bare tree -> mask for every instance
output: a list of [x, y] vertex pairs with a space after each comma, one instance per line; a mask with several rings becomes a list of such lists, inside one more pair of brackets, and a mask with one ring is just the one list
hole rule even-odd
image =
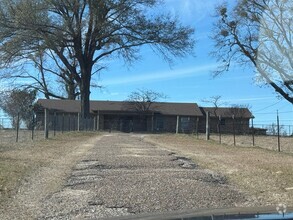
[[281, 0], [239, 0], [235, 7], [230, 10], [226, 3], [216, 8], [218, 21], [214, 26], [213, 39], [215, 43], [215, 49], [212, 53], [218, 60], [221, 64], [214, 75], [218, 75], [228, 70], [233, 63], [240, 65], [252, 65], [255, 69], [259, 79], [272, 87], [278, 94], [291, 103], [293, 103], [293, 57], [292, 53], [293, 47], [293, 33], [292, 35], [293, 25], [292, 13], [293, 7], [293, 1]]
[[[19, 1], [1, 0], [0, 5], [0, 55], [3, 67], [8, 67], [12, 64], [18, 64], [27, 60], [28, 56], [35, 54], [40, 46], [49, 53], [58, 58], [58, 63], [62, 64], [69, 71], [70, 75], [79, 86], [81, 101], [81, 117], [88, 117], [90, 113], [90, 87], [93, 75], [100, 70], [100, 64], [103, 59], [107, 59], [111, 56], [123, 58], [126, 62], [132, 62], [138, 59], [139, 49], [144, 45], [148, 45], [155, 51], [159, 52], [168, 62], [174, 57], [182, 57], [193, 52], [194, 42], [192, 36], [194, 32], [193, 28], [182, 26], [176, 18], [164, 13], [158, 14], [154, 7], [162, 1], [156, 0], [73, 0], [31, 0]], [[71, 61], [75, 59], [76, 63]]]
[[[41, 93], [48, 99], [52, 98], [63, 99], [75, 100], [80, 94], [79, 86], [70, 72], [62, 63], [55, 54], [50, 51], [46, 51], [40, 46], [34, 54], [30, 54], [27, 58], [27, 62], [23, 65], [10, 66], [9, 71], [5, 71], [1, 76], [0, 74], [0, 79], [7, 81], [13, 82], [16, 88], [21, 87], [28, 89], [36, 89], [40, 93]], [[73, 58], [69, 59], [71, 64], [77, 66], [77, 61]], [[29, 83], [17, 83], [17, 79], [25, 80]], [[91, 87], [102, 88], [102, 87], [93, 83], [92, 82]], [[27, 63], [28, 63], [32, 64], [26, 69]], [[32, 70], [32, 65], [35, 69], [35, 71]], [[103, 69], [105, 67], [101, 67], [99, 71]]]
[[[78, 86], [73, 77], [70, 73], [66, 67], [60, 65], [60, 63], [53, 53], [49, 53], [39, 48], [39, 51], [33, 55], [29, 56], [30, 59], [35, 67], [39, 72], [37, 76], [29, 71], [25, 71], [18, 75], [17, 74], [9, 74], [9, 78], [26, 78], [31, 80], [34, 82], [24, 86], [27, 88], [33, 88], [44, 94], [47, 99], [53, 98], [64, 99], [68, 99], [75, 100], [79, 94]], [[50, 79], [49, 76], [52, 76], [53, 79]]]
[[13, 89], [15, 90], [7, 91], [2, 91], [1, 93], [0, 100], [1, 98], [0, 106], [3, 111], [12, 118], [12, 127], [16, 127], [17, 120], [16, 122], [18, 114], [20, 119], [21, 120], [25, 123], [27, 128], [30, 128], [32, 125], [32, 107], [36, 98], [37, 91], [35, 90], [19, 89]]
[[[278, 135], [278, 125], [276, 123], [272, 123], [272, 124], [266, 126], [267, 132], [267, 134], [275, 136]], [[284, 136], [288, 135], [287, 134], [286, 130], [284, 125], [279, 125], [279, 130], [280, 134], [282, 134]]]
[[152, 90], [144, 89], [138, 89], [130, 94], [127, 99], [125, 105], [126, 103], [126, 108], [131, 108], [136, 111], [141, 113], [145, 113], [149, 111], [152, 105], [162, 99], [166, 99], [167, 97], [165, 94], [157, 92]]
[[215, 96], [211, 96], [211, 97], [207, 99], [204, 99], [201, 101], [209, 104], [213, 106], [213, 113], [215, 117], [218, 117], [217, 112], [218, 108], [224, 104], [225, 104], [225, 103], [221, 101], [222, 96], [219, 95]]

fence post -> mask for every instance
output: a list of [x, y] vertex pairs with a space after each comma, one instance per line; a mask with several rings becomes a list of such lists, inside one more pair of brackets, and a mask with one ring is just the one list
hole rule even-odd
[[100, 114], [98, 110], [97, 121], [97, 131], [101, 130], [100, 129]]
[[61, 126], [62, 128], [61, 129], [63, 134], [64, 130], [64, 122], [65, 118], [64, 120], [65, 116], [63, 112], [62, 117], [62, 125]]
[[54, 136], [56, 136], [56, 112], [54, 112]]
[[70, 113], [66, 115], [68, 115], [68, 130], [70, 133], [71, 129], [71, 114]]
[[78, 113], [77, 116], [77, 131], [80, 131], [80, 113]]
[[218, 126], [219, 138], [219, 142], [221, 145], [221, 116], [219, 116]]
[[236, 142], [235, 135], [236, 137], [235, 130], [235, 116], [233, 113], [232, 117], [233, 121], [233, 138], [234, 146], [236, 146]]
[[49, 129], [48, 128], [49, 124], [48, 111], [46, 108], [44, 111], [44, 124], [45, 122], [44, 129], [44, 135], [45, 139], [48, 139], [49, 133]]
[[280, 152], [281, 151], [280, 146], [280, 131], [279, 118], [278, 109], [277, 111], [277, 128], [278, 142], [278, 152]]
[[76, 117], [74, 113], [73, 116], [73, 131], [76, 131], [76, 123], [75, 119]]
[[19, 113], [18, 111], [17, 117], [16, 130], [16, 142], [18, 142], [19, 134]]
[[199, 117], [197, 117], [196, 120], [196, 134], [198, 140], [199, 137]]
[[98, 110], [98, 113], [95, 117], [95, 129], [96, 131], [100, 130], [100, 114]]
[[206, 115], [206, 140], [209, 140], [210, 138], [210, 125], [209, 124], [210, 114], [207, 110]]
[[35, 123], [34, 116], [34, 112], [32, 115], [32, 123], [31, 127], [32, 125], [31, 130], [31, 139], [34, 140], [34, 129]]
[[176, 127], [176, 134], [178, 134], [179, 130], [179, 116], [177, 114]]
[[254, 124], [254, 117], [252, 117], [252, 138], [253, 146], [255, 146], [255, 137]]

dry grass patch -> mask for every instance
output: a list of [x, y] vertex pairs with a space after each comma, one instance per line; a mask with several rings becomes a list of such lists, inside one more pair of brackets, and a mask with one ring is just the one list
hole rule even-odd
[[271, 205], [275, 205], [279, 203], [285, 203], [289, 205], [293, 204], [293, 154], [279, 153], [259, 148], [245, 147], [237, 147], [225, 145], [220, 145], [214, 141], [197, 140], [195, 136], [181, 135], [170, 135], [152, 135], [148, 137], [148, 140], [172, 151], [189, 157], [193, 159], [195, 163], [199, 164], [201, 167], [217, 171], [227, 176], [231, 183], [248, 196], [252, 200], [261, 206]]
[[[254, 139], [254, 143], [255, 147], [258, 147], [271, 150], [278, 151], [278, 137], [276, 136], [262, 135], [255, 135]], [[280, 139], [280, 149], [282, 152], [293, 153], [293, 137], [291, 136], [281, 136]], [[252, 135], [237, 135], [235, 136], [236, 146], [247, 147], [253, 147], [253, 139]], [[234, 145], [234, 139], [233, 135], [229, 134], [222, 134], [221, 137], [221, 143], [232, 146]], [[214, 141], [219, 143], [219, 135], [217, 134], [210, 134], [210, 139]], [[199, 139], [205, 140], [206, 137], [205, 134], [199, 134]]]
[[41, 139], [34, 141], [29, 140], [15, 143], [14, 137], [11, 141], [0, 142], [0, 204], [6, 201], [7, 199], [12, 197], [16, 194], [21, 183], [27, 179], [33, 172], [42, 167], [45, 167], [54, 164], [55, 160], [61, 159], [66, 155], [75, 150], [82, 143], [86, 141], [90, 138], [97, 135], [97, 133], [91, 132], [83, 133], [72, 132], [68, 133], [60, 134], [47, 140]]

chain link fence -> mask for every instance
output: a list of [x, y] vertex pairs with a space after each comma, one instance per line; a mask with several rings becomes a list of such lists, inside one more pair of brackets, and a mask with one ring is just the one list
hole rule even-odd
[[[112, 131], [129, 132], [138, 132], [161, 133], [159, 121], [154, 124], [154, 128], [151, 130], [147, 130], [147, 121], [142, 121], [134, 125], [133, 120], [128, 120], [125, 118], [122, 120], [105, 120], [101, 123], [97, 117], [95, 116], [85, 119], [81, 119], [78, 114], [64, 114], [48, 113], [47, 118], [43, 115], [32, 117], [33, 123], [32, 129], [26, 129], [19, 120], [17, 128], [12, 128], [12, 119], [7, 117], [3, 118], [0, 118], [0, 143], [10, 142], [12, 141], [19, 142], [39, 140], [57, 135], [59, 133], [74, 131], [89, 131], [102, 130], [112, 132]], [[227, 123], [224, 125], [219, 121], [218, 125], [213, 126], [209, 139], [219, 143], [233, 146], [252, 147], [258, 147], [276, 151], [293, 153], [293, 125], [287, 125], [274, 123], [268, 124], [255, 124], [247, 129], [241, 130], [242, 124], [238, 122], [232, 123], [231, 124]], [[194, 126], [188, 126], [185, 124], [179, 125], [179, 133], [191, 133], [195, 135], [200, 139], [207, 140], [207, 136], [204, 130], [199, 128], [196, 122]], [[176, 125], [172, 125], [174, 128], [174, 134]], [[99, 126], [99, 124], [103, 124], [103, 126]]]
[[198, 139], [206, 140], [208, 139], [217, 142], [221, 144], [225, 144], [230, 146], [253, 147], [258, 147], [262, 148], [276, 151], [281, 152], [293, 153], [293, 125], [287, 125], [275, 123], [267, 124], [258, 124], [250, 125], [249, 130], [241, 130], [241, 123], [237, 122], [228, 124], [226, 122], [225, 126], [231, 128], [229, 132], [223, 132], [223, 126], [220, 122], [211, 129], [211, 133], [208, 135], [205, 133], [196, 132]]
[[91, 117], [86, 119], [82, 119], [76, 114], [48, 114], [47, 118], [44, 117], [44, 115], [40, 116], [36, 115], [32, 115], [32, 119], [27, 123], [31, 125], [31, 128], [28, 129], [26, 125], [17, 117], [13, 118], [5, 117], [0, 118], [0, 144], [15, 142], [21, 143], [22, 142], [41, 140], [51, 137], [55, 136], [59, 133], [69, 132], [76, 131], [91, 131], [96, 130], [95, 123], [96, 125], [96, 117]]

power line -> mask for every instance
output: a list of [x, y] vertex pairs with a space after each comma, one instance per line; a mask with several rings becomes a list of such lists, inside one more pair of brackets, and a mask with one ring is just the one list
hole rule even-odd
[[256, 113], [264, 110], [276, 105], [280, 103], [282, 100], [279, 101], [273, 104], [263, 108], [256, 111], [253, 112]]
[[[276, 112], [266, 112], [262, 113], [256, 113], [259, 115], [274, 114], [276, 114]], [[293, 113], [293, 111], [286, 111], [282, 112], [279, 112], [277, 113], [282, 114]]]
[[293, 111], [288, 111], [284, 112], [278, 112], [281, 114], [289, 113], [293, 113]]
[[[270, 122], [274, 120], [272, 120], [257, 120], [257, 122]], [[287, 119], [280, 119], [280, 121], [289, 121], [289, 122], [293, 121], [293, 120]]]

